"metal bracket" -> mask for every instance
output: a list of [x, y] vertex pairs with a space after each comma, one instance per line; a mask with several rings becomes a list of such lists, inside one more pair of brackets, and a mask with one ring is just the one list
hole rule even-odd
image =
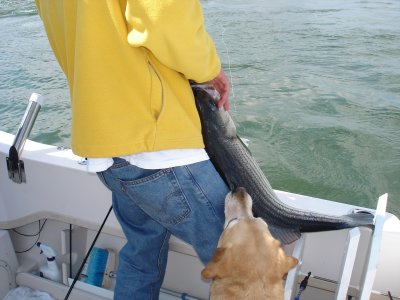
[[9, 177], [13, 182], [18, 183], [26, 183], [26, 177], [24, 167], [24, 162], [18, 158], [21, 156], [26, 141], [30, 133], [35, 121], [42, 104], [43, 104], [43, 98], [40, 94], [33, 93], [29, 100], [28, 106], [19, 127], [13, 143], [9, 151], [9, 155], [6, 159], [8, 173]]
[[25, 183], [26, 181], [25, 171], [24, 166], [24, 162], [21, 160], [19, 158], [18, 152], [14, 146], [12, 146], [9, 151], [9, 155], [6, 159], [7, 165], [8, 175], [11, 180], [16, 183]]
[[26, 181], [26, 179], [24, 167], [24, 162], [21, 160], [19, 160], [16, 164], [9, 159], [9, 157], [6, 158], [7, 162], [8, 174], [10, 179], [16, 183], [25, 183]]

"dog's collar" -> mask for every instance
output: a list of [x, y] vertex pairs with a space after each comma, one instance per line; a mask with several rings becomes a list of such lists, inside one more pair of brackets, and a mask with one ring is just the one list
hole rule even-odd
[[226, 225], [224, 229], [228, 228], [228, 227], [233, 221], [237, 221], [239, 219], [236, 217], [231, 219], [226, 223]]

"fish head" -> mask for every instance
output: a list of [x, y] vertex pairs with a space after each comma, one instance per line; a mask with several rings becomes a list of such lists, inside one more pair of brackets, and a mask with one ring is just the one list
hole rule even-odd
[[218, 108], [217, 103], [220, 98], [213, 96], [209, 89], [206, 90], [202, 88], [198, 87], [193, 87], [193, 91], [198, 112], [199, 112], [202, 123], [203, 128], [205, 128], [209, 131], [221, 133], [224, 137], [229, 138], [236, 138], [237, 134], [235, 125], [228, 111], [224, 110], [224, 108]]

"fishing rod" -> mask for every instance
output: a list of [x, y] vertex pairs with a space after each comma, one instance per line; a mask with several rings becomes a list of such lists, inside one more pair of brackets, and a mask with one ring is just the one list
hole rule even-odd
[[310, 278], [311, 274], [311, 272], [308, 272], [308, 275], [301, 281], [298, 294], [295, 296], [294, 300], [300, 300], [300, 296], [301, 294], [306, 288], [308, 284], [308, 279]]
[[99, 229], [87, 253], [78, 271], [75, 276], [73, 281], [64, 299], [65, 300], [67, 300], [69, 297], [83, 269], [86, 262], [89, 257], [92, 250], [104, 226], [112, 210], [113, 206], [111, 206], [108, 212]]
[[388, 291], [388, 296], [390, 300], [393, 300], [393, 298], [390, 291]]

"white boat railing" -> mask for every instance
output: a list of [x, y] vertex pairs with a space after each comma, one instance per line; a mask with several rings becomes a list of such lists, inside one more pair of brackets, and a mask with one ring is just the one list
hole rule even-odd
[[383, 228], [386, 210], [388, 194], [384, 194], [379, 198], [374, 221], [375, 226], [372, 237], [370, 246], [369, 251], [368, 259], [366, 265], [360, 291], [360, 300], [366, 300], [370, 299], [372, 288], [376, 274], [377, 269], [383, 231]]
[[299, 264], [289, 271], [286, 279], [284, 300], [292, 300], [294, 296], [294, 292], [296, 291], [297, 277], [299, 273], [301, 267], [305, 240], [306, 239], [304, 235], [302, 235], [299, 240], [296, 241], [294, 249], [291, 255], [298, 259], [299, 263], [297, 263]]
[[347, 299], [347, 294], [354, 265], [355, 260], [360, 238], [360, 231], [358, 227], [349, 230], [347, 238], [346, 246], [346, 250], [342, 261], [342, 265], [339, 282], [336, 289], [335, 298], [333, 299], [339, 300], [343, 300]]
[[[361, 279], [358, 295], [358, 300], [366, 300], [370, 299], [373, 285], [377, 269], [383, 230], [383, 226], [385, 217], [387, 202], [387, 193], [379, 198], [375, 214], [374, 225], [374, 229], [369, 244], [369, 248], [363, 273]], [[345, 249], [342, 260], [342, 265], [337, 284], [334, 300], [343, 300], [347, 299], [350, 281], [352, 275], [360, 238], [360, 232], [359, 228], [354, 228], [348, 231]], [[296, 294], [297, 278], [300, 273], [304, 247], [306, 242], [306, 236], [304, 234], [295, 244], [292, 255], [299, 260], [299, 264], [288, 273], [285, 285], [285, 300], [293, 300]]]

